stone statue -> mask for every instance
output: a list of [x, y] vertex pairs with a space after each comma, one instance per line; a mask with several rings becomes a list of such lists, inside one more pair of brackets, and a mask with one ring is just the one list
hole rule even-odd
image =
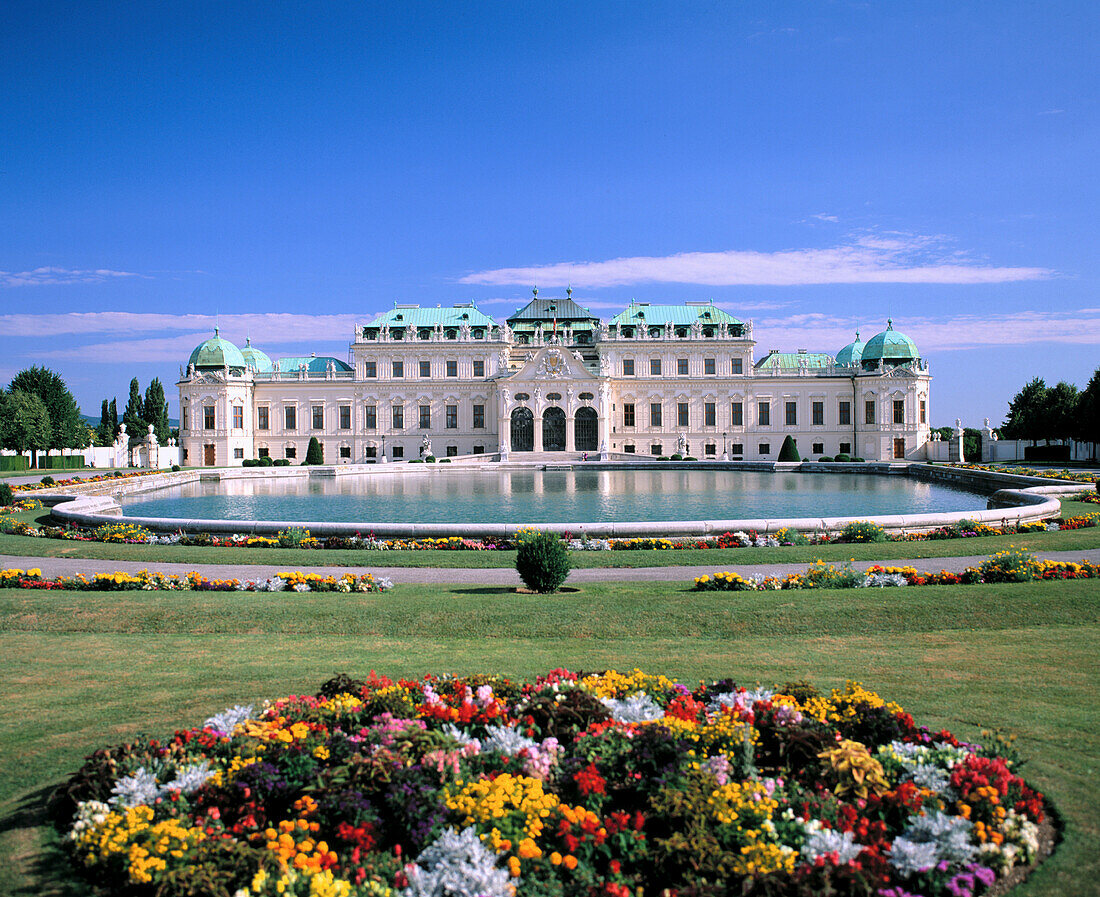
[[510, 355], [508, 348], [501, 348], [498, 354], [498, 364], [501, 371], [508, 371]]
[[610, 363], [607, 356], [601, 354], [599, 362], [599, 371], [600, 375], [605, 377], [610, 375]]
[[422, 438], [420, 452], [421, 457], [426, 457], [433, 456], [432, 445], [431, 441], [428, 435], [426, 433]]
[[533, 396], [534, 404], [536, 404], [540, 401], [541, 395], [541, 385], [536, 385], [533, 391]]
[[686, 455], [688, 450], [688, 445], [685, 433], [680, 433], [677, 438], [677, 451], [682, 455]]

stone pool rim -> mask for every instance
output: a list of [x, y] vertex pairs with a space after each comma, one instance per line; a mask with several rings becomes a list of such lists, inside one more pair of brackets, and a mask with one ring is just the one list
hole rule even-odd
[[1082, 492], [1086, 486], [1036, 477], [912, 462], [783, 462], [693, 461], [665, 462], [626, 460], [577, 462], [571, 459], [497, 462], [493, 469], [561, 470], [565, 469], [606, 470], [645, 469], [714, 469], [797, 472], [809, 475], [842, 472], [911, 477], [951, 484], [989, 494], [987, 510], [867, 516], [776, 518], [720, 520], [468, 524], [464, 523], [395, 523], [383, 521], [341, 522], [298, 520], [242, 520], [125, 516], [117, 498], [193, 482], [210, 482], [231, 479], [335, 477], [366, 474], [374, 476], [445, 476], [464, 466], [484, 464], [479, 460], [457, 459], [449, 466], [396, 464], [263, 468], [195, 468], [132, 479], [70, 485], [36, 495], [59, 520], [86, 528], [123, 521], [161, 533], [175, 532], [271, 536], [292, 526], [308, 529], [314, 537], [368, 535], [380, 538], [418, 539], [454, 536], [483, 539], [510, 539], [523, 527], [596, 538], [706, 538], [730, 531], [754, 530], [765, 535], [786, 527], [805, 532], [837, 531], [853, 521], [870, 521], [891, 532], [920, 532], [948, 526], [962, 520], [974, 520], [991, 525], [1015, 525], [1057, 517], [1060, 512], [1059, 496]]

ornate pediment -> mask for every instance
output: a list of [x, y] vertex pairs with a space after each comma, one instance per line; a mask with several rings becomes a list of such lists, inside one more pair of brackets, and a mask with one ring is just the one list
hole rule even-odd
[[571, 350], [563, 346], [549, 346], [540, 349], [516, 372], [508, 379], [512, 381], [555, 381], [578, 380], [592, 381], [597, 379], [585, 366], [582, 360], [576, 357]]

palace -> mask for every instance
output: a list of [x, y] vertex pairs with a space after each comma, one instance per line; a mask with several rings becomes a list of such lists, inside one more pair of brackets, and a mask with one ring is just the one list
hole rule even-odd
[[741, 322], [708, 301], [666, 305], [636, 302], [605, 322], [570, 298], [540, 299], [537, 289], [531, 302], [499, 324], [471, 303], [431, 308], [400, 304], [355, 329], [348, 361], [322, 356], [271, 358], [248, 340], [243, 350], [216, 334], [195, 348], [179, 381], [181, 462], [186, 465], [229, 466], [264, 457], [302, 463], [311, 436], [320, 440], [326, 464], [407, 461], [428, 453], [440, 457], [486, 454], [508, 459], [525, 452], [561, 452], [601, 457], [690, 455], [699, 459], [776, 460], [786, 435], [792, 436], [803, 459], [844, 454], [869, 460], [924, 459], [929, 438], [929, 372], [912, 341], [888, 325], [864, 344], [858, 337], [834, 355], [806, 350], [757, 352], [752, 322]]

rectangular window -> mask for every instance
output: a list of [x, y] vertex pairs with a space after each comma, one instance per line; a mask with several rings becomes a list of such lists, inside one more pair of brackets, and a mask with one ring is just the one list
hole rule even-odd
[[689, 426], [689, 407], [687, 402], [681, 402], [677, 404], [677, 418], [679, 427], [685, 427]]
[[730, 451], [731, 455], [744, 455], [744, 445], [739, 443], [735, 443], [731, 444]]
[[651, 455], [658, 456], [662, 455], [662, 444], [652, 444], [650, 450]]
[[735, 375], [743, 374], [743, 359], [739, 357], [731, 358], [731, 373]]
[[237, 405], [233, 405], [233, 427], [237, 429], [242, 429], [243, 425], [244, 411], [243, 406]]
[[847, 442], [841, 442], [839, 445], [839, 454], [850, 454], [851, 450], [851, 444]]
[[377, 362], [372, 360], [364, 362], [364, 374], [366, 378], [377, 378]]
[[636, 453], [636, 446], [632, 445], [624, 445], [624, 452], [627, 453], [632, 453], [630, 454]]
[[447, 445], [446, 448], [446, 457], [456, 457], [458, 453], [458, 448], [454, 445]]
[[[369, 459], [377, 457], [377, 448], [373, 446], [366, 446], [364, 449], [364, 457]], [[348, 449], [349, 455], [350, 457], [350, 449]], [[343, 451], [343, 448], [340, 450]]]
[[840, 426], [847, 426], [851, 425], [851, 403], [847, 401], [840, 401], [838, 411], [838, 421]]
[[339, 458], [350, 459], [351, 455], [351, 446], [339, 446]]
[[430, 361], [421, 360], [419, 363], [419, 376], [422, 378], [430, 378]]
[[404, 367], [403, 360], [394, 360], [392, 363], [392, 377], [395, 379], [400, 379], [404, 377]]
[[682, 358], [677, 360], [677, 376], [688, 376], [688, 359]]
[[622, 373], [624, 377], [629, 376], [635, 376], [635, 366], [634, 359], [622, 359]]
[[377, 407], [374, 405], [365, 405], [363, 408], [363, 425], [365, 430], [375, 430], [377, 427]]
[[204, 420], [204, 429], [209, 430], [215, 429], [215, 408], [212, 406], [204, 406], [203, 410]]
[[770, 426], [770, 402], [758, 402], [758, 424], [761, 426]]
[[761, 455], [765, 455], [770, 454], [770, 443], [760, 443], [758, 446], [758, 453]]
[[391, 421], [392, 429], [397, 430], [403, 429], [403, 405], [394, 405], [391, 409]]
[[316, 430], [320, 430], [324, 429], [324, 410], [322, 405], [314, 405], [312, 408], [312, 429]]
[[922, 399], [919, 403], [919, 422], [924, 425], [927, 422], [926, 417], [926, 401]]
[[650, 426], [655, 428], [662, 427], [662, 403], [651, 403]]
[[743, 426], [743, 403], [739, 401], [731, 403], [731, 426]]
[[485, 450], [484, 445], [473, 445], [473, 454], [477, 455], [480, 454], [484, 454]]
[[260, 447], [257, 451], [257, 456], [260, 458], [269, 457], [269, 449], [266, 447]]
[[716, 360], [713, 358], [704, 358], [704, 375], [709, 376], [715, 375], [716, 371]]
[[797, 423], [797, 402], [791, 401], [787, 401], [785, 404], [785, 422], [787, 426], [795, 426]]
[[426, 405], [421, 405], [419, 408], [419, 429], [431, 429], [431, 407]]
[[458, 425], [458, 405], [445, 405], [445, 427], [449, 429], [457, 429]]
[[710, 456], [714, 456], [716, 453], [716, 444], [706, 444], [704, 449], [705, 455]]
[[257, 408], [257, 429], [265, 431], [269, 429], [269, 408], [265, 406]]
[[244, 455], [244, 451], [243, 448], [234, 448], [233, 455], [234, 459], [243, 459]]
[[339, 405], [339, 425], [340, 429], [351, 429], [351, 405]]
[[875, 400], [865, 400], [865, 424], [875, 424]]
[[704, 402], [704, 426], [711, 427], [716, 426], [716, 407], [714, 402]]
[[823, 401], [814, 401], [812, 404], [812, 422], [814, 426], [824, 426], [824, 405]]
[[635, 427], [635, 405], [632, 403], [625, 403], [623, 407], [623, 423], [624, 427]]
[[904, 424], [904, 400], [893, 400], [893, 422], [896, 424]]
[[181, 430], [185, 431], [189, 431], [189, 411], [186, 407], [181, 410]]
[[650, 359], [650, 372], [651, 376], [660, 376], [662, 370], [661, 359]]
[[288, 459], [296, 459], [296, 447], [290, 446], [285, 449], [285, 457]]
[[812, 453], [815, 454], [820, 455], [824, 454], [824, 444], [819, 442], [820, 443], [812, 443]]
[[478, 429], [485, 428], [485, 406], [482, 404], [475, 404], [472, 406], [473, 414], [473, 428]]
[[403, 446], [394, 446], [392, 449], [392, 457], [396, 460], [403, 459]]
[[483, 378], [485, 375], [485, 364], [484, 360], [473, 360], [473, 376], [476, 378]]
[[448, 359], [446, 362], [445, 368], [446, 372], [446, 377], [451, 378], [456, 378], [458, 374], [457, 371], [457, 360]]
[[284, 406], [284, 429], [288, 431], [292, 431], [296, 430], [296, 406]]

